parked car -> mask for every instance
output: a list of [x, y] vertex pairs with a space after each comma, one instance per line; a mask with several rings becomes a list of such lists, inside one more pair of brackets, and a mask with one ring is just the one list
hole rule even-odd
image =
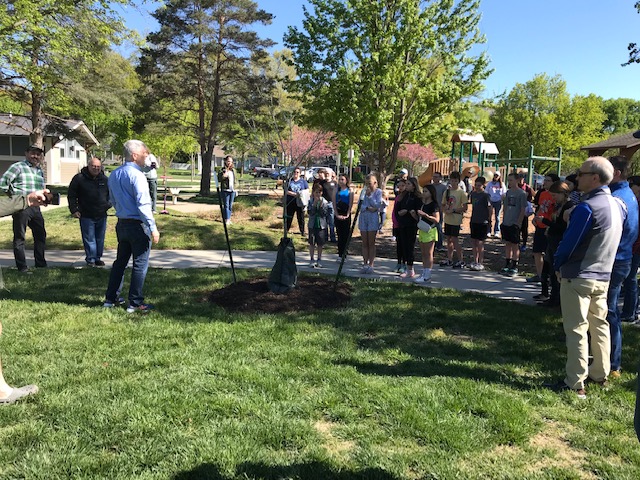
[[[291, 177], [296, 166], [288, 166], [276, 171], [272, 172], [269, 176], [275, 180], [283, 180]], [[302, 175], [304, 176], [305, 172], [304, 171], [304, 167], [296, 167], [303, 170]]]
[[330, 174], [334, 172], [332, 168], [328, 167], [318, 166], [314, 166], [305, 170], [304, 175], [307, 182], [311, 182], [317, 178], [318, 170], [323, 169], [328, 170]]
[[259, 166], [254, 167], [251, 173], [254, 177], [258, 178], [262, 177], [267, 178], [273, 173], [278, 171], [283, 167], [276, 164], [267, 165]]

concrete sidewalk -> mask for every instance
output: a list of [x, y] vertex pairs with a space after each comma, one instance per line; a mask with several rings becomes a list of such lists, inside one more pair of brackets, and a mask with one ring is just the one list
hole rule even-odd
[[[534, 305], [533, 295], [540, 293], [539, 285], [528, 284], [524, 277], [505, 277], [493, 272], [474, 272], [467, 269], [456, 270], [436, 266], [433, 271], [432, 281], [428, 284], [419, 285], [425, 288], [448, 288], [457, 290], [481, 293], [496, 298]], [[231, 268], [228, 251], [174, 250], [151, 250], [149, 267], [154, 268]], [[375, 264], [375, 275], [364, 275], [360, 273], [361, 263], [360, 257], [348, 257], [342, 271], [343, 276], [396, 282], [413, 283], [412, 280], [403, 280], [393, 270], [397, 264], [394, 259], [378, 258]], [[273, 251], [233, 251], [232, 255], [235, 268], [258, 268], [271, 269], [274, 265], [277, 253]], [[46, 255], [49, 267], [85, 268], [84, 251], [74, 250], [47, 250]], [[297, 252], [296, 261], [299, 272], [311, 272], [336, 276], [339, 265], [334, 254], [322, 260], [322, 268], [309, 268], [308, 254], [304, 252]], [[0, 250], [0, 266], [15, 266], [12, 250]], [[108, 266], [115, 260], [116, 250], [107, 250], [102, 258]], [[27, 252], [28, 265], [33, 265], [32, 252]], [[417, 272], [421, 272], [421, 266], [416, 264]]]

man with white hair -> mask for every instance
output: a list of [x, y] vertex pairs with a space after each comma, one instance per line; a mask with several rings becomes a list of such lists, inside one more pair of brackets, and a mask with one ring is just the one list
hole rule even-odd
[[[584, 193], [582, 201], [572, 211], [568, 227], [554, 257], [554, 268], [561, 284], [560, 295], [567, 350], [566, 377], [562, 380], [544, 385], [556, 392], [571, 390], [580, 398], [586, 398], [585, 383], [588, 379], [601, 384], [605, 383], [610, 372], [610, 356], [611, 346], [609, 325], [607, 319], [607, 293], [611, 274], [623, 228], [624, 206], [612, 196], [608, 185], [613, 177], [614, 169], [609, 160], [603, 157], [590, 157], [583, 163], [578, 172], [579, 189]], [[591, 336], [592, 365], [588, 365], [589, 345], [588, 333]]]
[[146, 313], [153, 309], [152, 305], [144, 303], [143, 288], [148, 268], [148, 261], [152, 243], [158, 243], [160, 236], [153, 216], [147, 180], [142, 170], [149, 154], [149, 148], [140, 140], [129, 140], [124, 145], [125, 164], [112, 172], [108, 180], [109, 194], [118, 219], [116, 230], [118, 242], [117, 257], [113, 264], [105, 297], [104, 308], [111, 308], [125, 302], [119, 295], [125, 270], [131, 256], [133, 256], [133, 265], [128, 299], [129, 301], [128, 313]]

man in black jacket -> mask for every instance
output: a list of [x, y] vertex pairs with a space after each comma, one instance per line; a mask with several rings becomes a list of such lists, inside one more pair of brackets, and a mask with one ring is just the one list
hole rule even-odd
[[72, 215], [79, 219], [82, 238], [86, 256], [86, 262], [89, 267], [106, 265], [101, 259], [103, 252], [107, 218], [107, 210], [112, 207], [109, 201], [109, 193], [107, 183], [107, 178], [102, 171], [101, 160], [94, 156], [83, 169], [72, 180], [69, 186], [68, 195], [69, 209]]

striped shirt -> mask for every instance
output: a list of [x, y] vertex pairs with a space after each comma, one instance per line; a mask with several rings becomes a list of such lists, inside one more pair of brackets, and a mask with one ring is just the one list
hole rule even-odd
[[34, 166], [27, 160], [12, 164], [0, 179], [0, 189], [12, 195], [24, 195], [39, 190], [44, 190], [45, 184], [43, 170], [39, 167]]

